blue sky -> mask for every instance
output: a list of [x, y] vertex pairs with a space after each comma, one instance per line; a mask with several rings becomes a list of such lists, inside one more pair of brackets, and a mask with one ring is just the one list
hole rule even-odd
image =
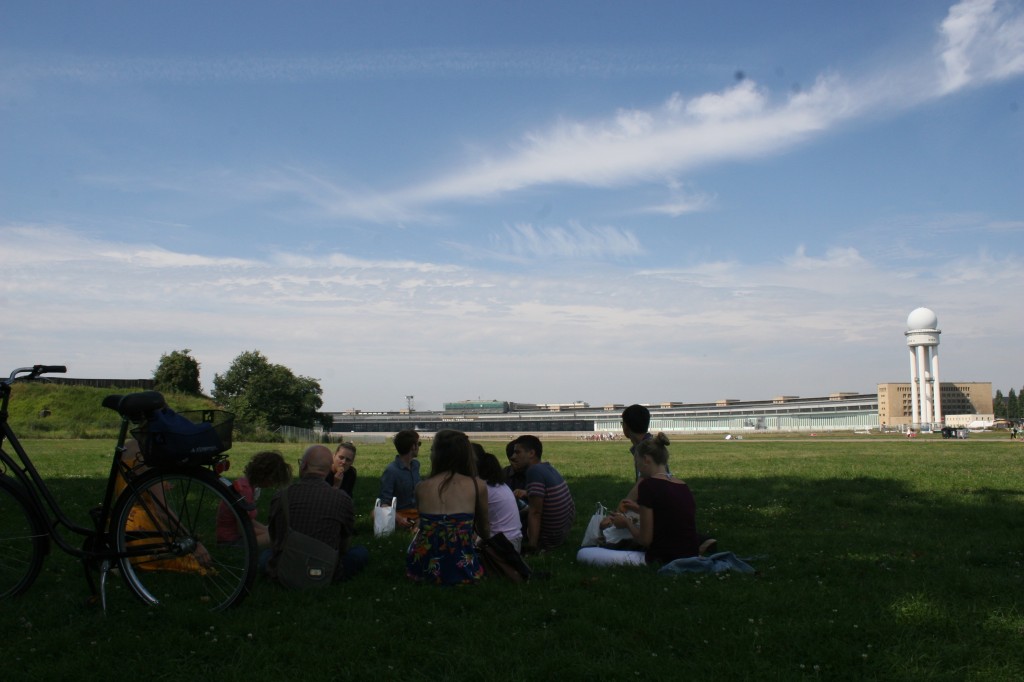
[[0, 352], [8, 367], [66, 362], [71, 377], [150, 377], [162, 353], [188, 348], [200, 362], [204, 389], [241, 351], [254, 350], [322, 384], [326, 409], [399, 409], [411, 394], [420, 410], [470, 398], [601, 404], [872, 392], [878, 382], [909, 380], [903, 332], [911, 309], [929, 306], [939, 317], [941, 377], [947, 381], [991, 381], [1002, 390], [1024, 386], [1020, 349], [1024, 238], [1024, 9], [1020, 2], [541, 2], [0, 2]]

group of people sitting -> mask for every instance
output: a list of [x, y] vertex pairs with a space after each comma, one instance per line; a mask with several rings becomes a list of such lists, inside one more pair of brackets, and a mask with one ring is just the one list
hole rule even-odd
[[[406, 575], [413, 581], [438, 585], [473, 584], [485, 574], [477, 545], [500, 532], [522, 555], [553, 549], [566, 543], [577, 515], [571, 492], [563, 476], [542, 458], [543, 445], [537, 436], [523, 435], [506, 444], [507, 468], [460, 430], [437, 431], [430, 445], [430, 476], [421, 479], [419, 456], [421, 441], [418, 432], [406, 429], [393, 437], [397, 455], [381, 475], [379, 500], [382, 505], [395, 505], [395, 527], [413, 532], [406, 556]], [[350, 579], [367, 565], [369, 554], [365, 546], [352, 544], [355, 517], [352, 495], [356, 479], [356, 446], [345, 441], [333, 453], [324, 445], [309, 446], [299, 462], [299, 480], [291, 484], [291, 470], [278, 452], [257, 453], [233, 486], [251, 507], [257, 538], [264, 551], [260, 563], [272, 578], [289, 527], [336, 548], [340, 559], [334, 580]], [[694, 497], [686, 483], [670, 474], [667, 436], [648, 433], [650, 414], [644, 406], [632, 405], [623, 412], [623, 434], [630, 439], [636, 483], [605, 523], [627, 531], [632, 542], [580, 548], [576, 560], [591, 565], [659, 564], [702, 553], [715, 543], [697, 534]], [[255, 521], [258, 489], [288, 485], [287, 513], [282, 509], [280, 492], [271, 500], [269, 521], [265, 526]], [[218, 528], [218, 541], [237, 540], [237, 529]]]

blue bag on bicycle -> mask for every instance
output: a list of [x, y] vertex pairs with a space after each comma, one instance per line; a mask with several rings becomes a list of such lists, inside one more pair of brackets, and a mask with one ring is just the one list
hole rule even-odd
[[217, 455], [231, 448], [233, 414], [218, 410], [202, 410], [177, 413], [167, 407], [152, 412], [141, 427], [132, 431], [138, 442], [144, 462], [149, 466], [190, 465], [208, 465], [216, 461]]

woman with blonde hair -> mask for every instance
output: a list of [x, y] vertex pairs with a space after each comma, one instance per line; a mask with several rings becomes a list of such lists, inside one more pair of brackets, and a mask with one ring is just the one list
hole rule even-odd
[[434, 436], [431, 449], [431, 475], [416, 486], [419, 516], [418, 528], [407, 550], [407, 576], [417, 582], [441, 585], [474, 584], [482, 577], [483, 571], [474, 542], [474, 530], [483, 538], [489, 537], [487, 495], [486, 484], [477, 478], [474, 452], [467, 434], [452, 430], [441, 430]]
[[675, 478], [668, 472], [668, 436], [659, 432], [655, 437], [639, 443], [636, 450], [635, 463], [641, 477], [637, 487], [636, 507], [639, 512], [638, 521], [621, 512], [610, 515], [610, 520], [616, 527], [628, 529], [636, 542], [645, 549], [639, 551], [614, 549], [602, 547], [585, 547], [580, 549], [577, 555], [578, 562], [594, 565], [629, 565], [664, 564], [679, 558], [698, 556], [700, 543], [695, 520], [696, 505], [693, 494], [685, 482]]

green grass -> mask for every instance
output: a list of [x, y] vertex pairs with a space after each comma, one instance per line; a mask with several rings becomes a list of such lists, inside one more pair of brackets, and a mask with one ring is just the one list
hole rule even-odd
[[[10, 402], [10, 422], [15, 432], [24, 438], [86, 438], [115, 439], [120, 425], [120, 417], [115, 411], [101, 406], [105, 397], [113, 394], [137, 392], [137, 389], [97, 388], [81, 386], [71, 386], [39, 381], [15, 383], [12, 387], [12, 398]], [[169, 406], [176, 410], [191, 410], [215, 407], [214, 403], [206, 398], [166, 392], [165, 397]]]
[[[356, 492], [359, 540], [371, 548], [371, 565], [355, 581], [315, 594], [287, 593], [263, 582], [240, 608], [223, 614], [143, 607], [116, 581], [111, 584], [108, 616], [85, 604], [87, 590], [78, 565], [60, 552], [50, 555], [40, 580], [26, 596], [0, 605], [0, 651], [5, 680], [144, 676], [151, 679], [352, 679], [409, 680], [464, 679], [684, 679], [696, 675], [721, 679], [1024, 680], [1024, 445], [1000, 438], [951, 441], [873, 437], [860, 439], [785, 438], [733, 441], [680, 438], [673, 446], [672, 471], [688, 480], [698, 499], [698, 526], [719, 538], [720, 548], [750, 558], [759, 573], [662, 577], [647, 569], [592, 569], [574, 563], [576, 547], [595, 502], [615, 503], [630, 486], [631, 463], [624, 443], [546, 442], [545, 457], [569, 479], [579, 514], [571, 545], [530, 560], [534, 568], [551, 572], [551, 579], [518, 586], [492, 581], [461, 590], [412, 585], [403, 578], [405, 536], [374, 540], [369, 516], [381, 471], [394, 454], [384, 445], [360, 445], [356, 464], [360, 477]], [[110, 442], [37, 440], [26, 443], [63, 503], [78, 517], [100, 497], [112, 447]], [[262, 445], [245, 443], [233, 448], [233, 476]], [[303, 446], [274, 445], [294, 462]], [[503, 457], [502, 443], [487, 448]]]

